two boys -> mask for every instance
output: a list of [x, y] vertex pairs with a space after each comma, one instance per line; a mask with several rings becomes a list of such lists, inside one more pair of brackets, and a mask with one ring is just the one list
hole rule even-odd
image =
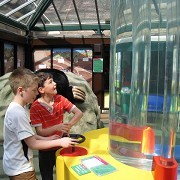
[[[26, 180], [26, 179], [31, 180], [36, 180], [36, 177], [33, 164], [33, 156], [32, 149], [47, 149], [55, 147], [68, 147], [77, 144], [74, 139], [67, 137], [61, 137], [60, 135], [56, 134], [49, 136], [42, 136], [34, 134], [30, 124], [30, 120], [28, 115], [26, 113], [25, 106], [30, 103], [33, 103], [38, 93], [37, 88], [38, 90], [38, 85], [39, 79], [34, 73], [27, 69], [23, 68], [16, 68], [12, 73], [9, 78], [10, 85], [13, 92], [15, 96], [13, 100], [10, 104], [6, 112], [4, 122], [4, 127], [3, 132], [4, 138], [4, 142], [3, 147], [4, 145], [3, 166], [4, 172], [8, 175], [10, 179], [15, 180], [21, 179]], [[68, 132], [68, 129], [63, 130], [61, 127], [57, 127], [57, 131], [61, 131]]]

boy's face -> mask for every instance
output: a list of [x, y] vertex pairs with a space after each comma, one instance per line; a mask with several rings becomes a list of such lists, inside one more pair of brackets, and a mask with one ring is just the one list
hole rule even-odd
[[49, 95], [53, 95], [57, 94], [56, 83], [52, 80], [54, 79], [51, 78], [47, 79], [44, 83], [44, 87], [41, 87], [41, 92], [40, 93], [48, 94]]
[[38, 86], [39, 85], [35, 84], [33, 85], [25, 90], [24, 89], [23, 96], [23, 100], [25, 101], [25, 105], [26, 104], [34, 102], [34, 99], [35, 101], [37, 94], [38, 96], [38, 92], [37, 88], [38, 90]]

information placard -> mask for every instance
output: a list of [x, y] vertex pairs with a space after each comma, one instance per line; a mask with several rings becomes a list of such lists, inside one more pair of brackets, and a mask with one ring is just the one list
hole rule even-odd
[[93, 72], [102, 73], [103, 71], [103, 58], [93, 58]]
[[98, 156], [90, 156], [92, 157], [84, 158], [81, 160], [83, 166], [84, 166], [89, 169], [96, 174], [96, 175], [101, 176], [111, 173], [115, 172], [117, 169], [113, 166], [100, 157]]

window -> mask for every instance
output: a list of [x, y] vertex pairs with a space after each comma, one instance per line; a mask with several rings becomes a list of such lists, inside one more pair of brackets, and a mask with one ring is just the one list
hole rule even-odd
[[53, 69], [57, 69], [61, 70], [65, 72], [67, 71], [71, 71], [71, 49], [69, 48], [54, 48], [53, 51]]
[[17, 46], [17, 67], [25, 67], [25, 50], [23, 46]]
[[74, 48], [73, 51], [73, 73], [77, 74], [78, 75], [83, 77], [90, 85], [92, 88], [92, 49], [86, 48]]
[[47, 68], [51, 68], [51, 51], [50, 49], [46, 49], [44, 50], [35, 50], [34, 54], [35, 70], [43, 69]]
[[14, 46], [11, 44], [5, 43], [4, 46], [4, 73], [12, 72], [14, 69]]

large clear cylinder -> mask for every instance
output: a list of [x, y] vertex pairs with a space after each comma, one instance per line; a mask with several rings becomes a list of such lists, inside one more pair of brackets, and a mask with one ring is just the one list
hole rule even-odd
[[112, 0], [111, 11], [111, 53], [110, 82], [110, 106], [109, 145], [109, 151], [112, 156], [124, 163], [143, 169], [151, 170], [153, 156], [161, 156], [162, 161], [175, 157], [178, 162], [180, 159], [179, 139], [179, 117], [180, 71], [180, 25], [180, 2], [176, 0], [154, 1], [156, 0]]

